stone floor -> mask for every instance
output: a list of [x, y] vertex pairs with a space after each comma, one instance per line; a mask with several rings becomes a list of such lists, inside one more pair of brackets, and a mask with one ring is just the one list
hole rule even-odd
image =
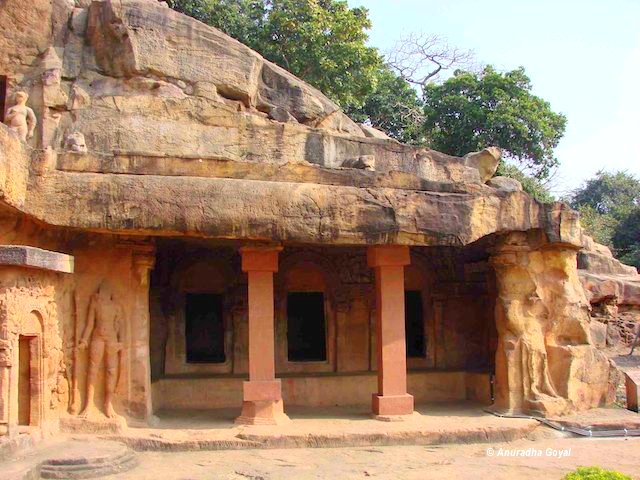
[[[636, 479], [640, 479], [640, 439], [606, 439], [568, 438], [548, 428], [543, 428], [536, 439], [530, 438], [507, 443], [495, 442], [481, 444], [426, 446], [394, 446], [310, 449], [274, 449], [245, 451], [149, 452], [138, 453], [139, 466], [128, 473], [106, 477], [110, 480], [304, 480], [319, 479], [342, 480], [375, 478], [382, 480], [449, 480], [455, 478], [489, 478], [493, 480], [510, 480], [559, 479], [579, 466], [599, 466], [620, 471]], [[543, 432], [546, 438], [539, 438]]]
[[[483, 406], [468, 402], [424, 405], [416, 407], [419, 413], [401, 422], [382, 422], [372, 419], [365, 408], [287, 408], [292, 422], [279, 426], [240, 426], [233, 423], [237, 410], [185, 411], [160, 412], [155, 428], [129, 428], [125, 434], [113, 435], [60, 434], [52, 440], [37, 442], [36, 447], [24, 451], [8, 462], [0, 462], [0, 479], [22, 480], [32, 478], [33, 465], [51, 458], [87, 458], [98, 464], [105, 454], [116, 472], [137, 463], [137, 468], [105, 478], [116, 480], [277, 479], [354, 478], [373, 477], [394, 479], [475, 477], [490, 467], [493, 480], [504, 478], [556, 478], [579, 465], [600, 465], [634, 475], [640, 474], [639, 438], [581, 438], [549, 428], [529, 418], [500, 418], [485, 412]], [[640, 426], [640, 415], [620, 408], [594, 410], [562, 419], [567, 424], [581, 427], [636, 428]], [[122, 451], [123, 443], [138, 452], [133, 460]], [[501, 450], [523, 452], [514, 457], [497, 454]], [[570, 453], [560, 459], [555, 452], [568, 449]], [[543, 453], [532, 457], [530, 448]], [[122, 442], [115, 448], [113, 441]]]
[[[372, 419], [365, 407], [337, 408], [287, 408], [291, 422], [281, 426], [256, 426], [234, 425], [237, 410], [183, 411], [160, 412], [155, 428], [129, 428], [125, 434], [111, 435], [61, 434], [19, 454], [10, 461], [0, 462], [0, 480], [32, 478], [33, 465], [50, 458], [94, 459], [94, 464], [107, 455], [116, 472], [137, 462], [140, 466], [130, 471], [103, 478], [113, 479], [186, 480], [205, 479], [360, 478], [365, 477], [398, 478], [446, 478], [477, 475], [490, 466], [493, 480], [504, 478], [561, 478], [563, 473], [580, 465], [600, 465], [634, 475], [640, 474], [640, 438], [580, 438], [554, 430], [528, 418], [500, 418], [485, 412], [483, 405], [467, 402], [421, 405], [417, 407], [418, 414], [408, 417], [402, 422], [382, 422]], [[599, 428], [640, 428], [640, 415], [622, 409], [608, 408], [595, 410], [560, 419], [568, 425]], [[517, 457], [488, 454], [500, 450], [526, 452]], [[137, 452], [132, 462], [122, 451], [123, 443]], [[552, 452], [571, 449], [571, 453], [562, 459]], [[533, 457], [526, 455], [532, 448], [543, 453]], [[115, 448], [113, 441], [122, 442]]]
[[284, 425], [274, 426], [256, 426], [236, 425], [232, 422], [238, 414], [237, 409], [224, 410], [159, 412], [157, 425], [152, 428], [130, 428], [124, 435], [104, 437], [121, 440], [136, 450], [174, 451], [260, 448], [329, 447], [417, 444], [470, 443], [490, 440], [501, 441], [522, 438], [539, 426], [536, 421], [528, 419], [499, 418], [484, 411], [482, 405], [468, 402], [421, 405], [416, 407], [417, 413], [400, 422], [383, 422], [373, 419], [365, 407], [298, 408], [290, 407], [285, 410], [292, 421]]

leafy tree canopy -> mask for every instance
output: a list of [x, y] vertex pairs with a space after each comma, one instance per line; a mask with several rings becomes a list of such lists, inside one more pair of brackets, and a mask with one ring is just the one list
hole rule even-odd
[[599, 171], [594, 178], [587, 180], [583, 186], [574, 191], [569, 201], [572, 207], [577, 209], [581, 215], [581, 223], [589, 235], [599, 242], [611, 247], [619, 259], [623, 262], [640, 268], [640, 180], [626, 172], [611, 172]]
[[361, 107], [365, 98], [374, 90], [382, 60], [376, 49], [366, 45], [368, 37], [367, 32], [371, 25], [367, 10], [363, 8], [350, 8], [344, 0], [170, 0], [170, 6], [176, 10], [198, 19], [221, 30], [262, 54], [266, 58], [290, 71], [320, 90], [345, 109]]
[[635, 266], [640, 269], [640, 207], [636, 207], [619, 223], [613, 235], [612, 242], [619, 259], [624, 263]]
[[565, 131], [566, 117], [552, 111], [549, 103], [531, 93], [531, 83], [523, 68], [504, 73], [498, 72], [488, 65], [481, 73], [456, 70], [453, 76], [441, 84], [428, 84], [424, 90], [426, 133], [434, 149], [458, 156], [492, 145], [502, 148], [507, 156], [519, 162], [521, 166], [538, 178], [546, 178], [558, 163], [553, 151]]
[[401, 142], [411, 144], [425, 144], [423, 124], [424, 117], [423, 105], [415, 89], [410, 86], [407, 82], [398, 76], [386, 65], [382, 65], [377, 74], [377, 82], [375, 90], [365, 98], [362, 106], [349, 109], [347, 113], [355, 120], [361, 123], [369, 123], [374, 127], [379, 129]]
[[598, 213], [610, 215], [619, 220], [627, 216], [631, 210], [640, 206], [640, 180], [624, 171], [612, 173], [600, 170], [595, 177], [586, 181], [584, 185], [573, 192], [571, 204], [575, 209], [586, 204]]

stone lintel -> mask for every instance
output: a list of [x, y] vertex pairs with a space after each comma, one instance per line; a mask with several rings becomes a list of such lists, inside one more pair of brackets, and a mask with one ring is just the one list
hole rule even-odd
[[65, 273], [73, 273], [74, 269], [74, 257], [70, 255], [29, 246], [15, 245], [0, 245], [0, 265], [12, 266], [37, 269]]

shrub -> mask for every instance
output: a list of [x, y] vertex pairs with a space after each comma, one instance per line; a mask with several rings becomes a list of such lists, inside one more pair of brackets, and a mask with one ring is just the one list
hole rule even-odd
[[568, 474], [564, 477], [564, 480], [632, 480], [632, 478], [624, 474], [610, 470], [605, 470], [599, 467], [594, 466], [590, 467], [580, 467], [576, 470]]

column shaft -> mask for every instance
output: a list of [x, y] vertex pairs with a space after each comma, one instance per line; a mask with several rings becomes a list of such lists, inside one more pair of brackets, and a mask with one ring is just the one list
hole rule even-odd
[[372, 406], [373, 414], [382, 419], [388, 419], [400, 415], [407, 415], [413, 413], [414, 404], [413, 397], [407, 393], [405, 318], [404, 285], [404, 266], [410, 263], [409, 249], [405, 246], [375, 246], [368, 249], [368, 263], [375, 270], [376, 303], [377, 362], [378, 366], [378, 392], [373, 395]]
[[273, 285], [273, 272], [261, 271], [248, 271], [248, 278], [249, 356], [249, 381], [267, 381], [275, 379], [274, 347], [274, 308]]
[[282, 248], [266, 247], [247, 247], [241, 249], [243, 271], [247, 273], [248, 281], [249, 365], [249, 381], [243, 382], [243, 403], [241, 416], [236, 419], [236, 423], [272, 425], [289, 421], [288, 417], [284, 415], [280, 380], [275, 378], [274, 290], [273, 285], [273, 276], [278, 266], [278, 253]]

